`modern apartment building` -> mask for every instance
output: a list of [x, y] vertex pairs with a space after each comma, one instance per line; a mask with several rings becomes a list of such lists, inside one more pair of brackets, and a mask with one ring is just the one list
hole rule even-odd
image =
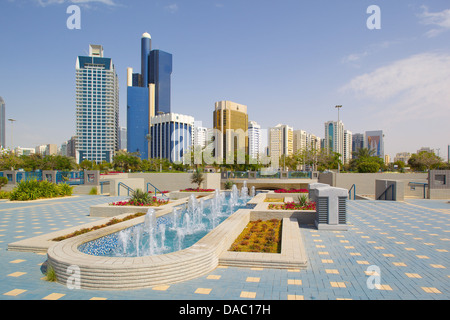
[[151, 49], [151, 37], [149, 33], [144, 33], [141, 38], [141, 73], [134, 73], [132, 68], [127, 68], [127, 150], [130, 152], [138, 152], [141, 158], [145, 159], [149, 157], [149, 144], [151, 119], [155, 116], [171, 112], [171, 85], [172, 63], [172, 54], [163, 51]]
[[329, 121], [325, 123], [325, 139], [324, 148], [329, 155], [334, 152], [338, 153], [342, 155], [341, 161], [343, 161], [344, 147], [344, 125], [340, 120], [339, 122], [333, 121]]
[[104, 57], [103, 52], [103, 47], [100, 45], [89, 45], [89, 56], [78, 56], [76, 62], [76, 135], [77, 139], [76, 150], [76, 157], [78, 164], [84, 160], [94, 161], [98, 163], [104, 161], [111, 162], [115, 153], [118, 149], [119, 119], [119, 86], [118, 77], [112, 59]]
[[202, 122], [200, 121], [194, 121], [192, 145], [195, 147], [205, 148], [207, 144], [207, 142], [208, 128], [202, 126]]
[[347, 163], [350, 161], [352, 154], [352, 133], [349, 131], [344, 129], [344, 125], [340, 120], [339, 122], [333, 121], [329, 121], [325, 123], [325, 135], [324, 148], [328, 154], [335, 152], [341, 155], [340, 158], [343, 163]]
[[348, 130], [344, 130], [344, 155], [343, 153], [344, 159], [344, 163], [348, 163], [352, 158], [352, 132]]
[[194, 118], [190, 116], [173, 113], [166, 113], [155, 116], [151, 120], [151, 129], [150, 133], [151, 137], [150, 158], [163, 158], [167, 159], [171, 162], [183, 162], [183, 157], [185, 153], [190, 152], [192, 144], [192, 129], [194, 125]]
[[411, 153], [407, 152], [400, 152], [399, 154], [398, 152], [394, 158], [394, 162], [401, 161], [407, 164], [410, 157], [411, 157]]
[[229, 101], [220, 101], [215, 103], [215, 109], [213, 113], [213, 127], [215, 130], [215, 134], [214, 138], [216, 142], [216, 147], [213, 155], [219, 164], [224, 158], [234, 159], [234, 153], [237, 152], [239, 157], [248, 153], [248, 120], [247, 107], [248, 106]]
[[321, 138], [313, 134], [307, 132], [303, 130], [294, 130], [293, 133], [293, 153], [295, 154], [301, 152], [305, 150], [313, 150], [320, 151], [321, 147]]
[[248, 153], [250, 158], [253, 159], [257, 160], [260, 158], [262, 151], [262, 146], [261, 127], [257, 122], [253, 121], [249, 121], [248, 124], [248, 138], [249, 144]]
[[0, 97], [0, 147], [2, 148], [6, 148], [6, 141], [5, 137], [6, 129], [6, 106], [4, 101], [2, 97]]
[[294, 148], [294, 139], [293, 128], [287, 125], [279, 124], [278, 125], [269, 129], [268, 143], [269, 151], [269, 155], [271, 159], [272, 163], [272, 168], [277, 163], [282, 155], [287, 157], [293, 154]]

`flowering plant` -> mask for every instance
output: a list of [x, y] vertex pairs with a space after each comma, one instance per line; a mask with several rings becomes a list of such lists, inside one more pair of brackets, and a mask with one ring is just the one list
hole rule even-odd
[[281, 204], [269, 204], [268, 209], [277, 210], [316, 210], [316, 203], [312, 201], [310, 201], [305, 204], [303, 204], [292, 202], [288, 202]]
[[116, 206], [159, 206], [167, 204], [169, 201], [170, 200], [166, 200], [155, 198], [157, 197], [152, 197], [152, 201], [144, 203], [144, 202], [135, 201], [131, 200], [125, 201], [120, 201], [112, 203], [109, 205]]
[[209, 189], [193, 188], [186, 188], [188, 189], [180, 190], [182, 192], [213, 192], [216, 190], [214, 189]]

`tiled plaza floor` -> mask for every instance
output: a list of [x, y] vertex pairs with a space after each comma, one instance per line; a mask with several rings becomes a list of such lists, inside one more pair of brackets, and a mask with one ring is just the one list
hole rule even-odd
[[28, 300], [55, 299], [65, 300], [111, 299], [218, 300], [289, 300], [294, 299], [315, 300], [338, 299], [388, 300], [431, 299], [448, 300], [450, 296], [450, 205], [447, 201], [409, 200], [402, 202], [348, 201], [348, 217], [349, 231], [320, 231], [308, 226], [301, 226], [309, 259], [307, 270], [278, 270], [272, 269], [218, 268], [206, 275], [187, 282], [146, 289], [126, 291], [103, 291], [70, 289], [63, 285], [42, 280], [41, 264], [46, 261], [46, 255], [8, 251], [8, 243], [100, 219], [89, 217], [89, 206], [96, 204], [117, 201], [118, 197], [81, 196], [74, 198], [28, 203], [18, 203], [0, 202], [0, 299]]

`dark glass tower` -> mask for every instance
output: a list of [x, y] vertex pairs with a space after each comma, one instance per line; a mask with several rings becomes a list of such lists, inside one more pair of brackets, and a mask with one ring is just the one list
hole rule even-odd
[[141, 74], [129, 72], [128, 75], [127, 106], [127, 130], [128, 152], [139, 152], [141, 159], [147, 159], [149, 154], [150, 124], [151, 118], [157, 114], [171, 113], [171, 88], [172, 58], [172, 54], [159, 50], [151, 50], [151, 36], [147, 33], [143, 33], [141, 40]]
[[172, 54], [159, 50], [152, 50], [150, 57], [150, 72], [149, 70], [150, 77], [149, 82], [155, 84], [155, 111], [156, 115], [163, 113], [171, 113], [171, 85], [172, 63]]

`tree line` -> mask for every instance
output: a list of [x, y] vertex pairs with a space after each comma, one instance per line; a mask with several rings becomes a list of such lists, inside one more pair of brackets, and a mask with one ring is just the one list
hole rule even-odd
[[[124, 151], [118, 151], [114, 157], [111, 163], [105, 161], [98, 163], [86, 159], [77, 165], [75, 158], [59, 155], [46, 155], [36, 154], [19, 156], [13, 153], [4, 153], [0, 155], [0, 170], [13, 170], [22, 169], [26, 171], [45, 170], [58, 170], [62, 171], [79, 170], [89, 170], [135, 172], [185, 172], [193, 169], [197, 170], [204, 169], [207, 165], [204, 161], [198, 164], [191, 164], [173, 163], [166, 159], [155, 158], [151, 159], [141, 159], [138, 153], [131, 153]], [[280, 168], [292, 171], [297, 171], [308, 166], [309, 170], [320, 171], [340, 169], [341, 171], [367, 173], [372, 172], [402, 170], [408, 165], [412, 171], [426, 171], [432, 169], [450, 169], [450, 165], [432, 152], [423, 151], [416, 154], [412, 154], [407, 164], [399, 161], [386, 165], [382, 159], [374, 155], [374, 151], [367, 148], [362, 148], [353, 153], [354, 157], [346, 164], [341, 163], [341, 154], [335, 153], [326, 154], [325, 150], [304, 150], [289, 156], [281, 156], [279, 160]], [[257, 171], [265, 167], [270, 167], [271, 163], [263, 164], [258, 161], [250, 161], [249, 156], [245, 154], [245, 163], [238, 163], [236, 154], [233, 163], [226, 163], [225, 158], [222, 164], [215, 162], [209, 166], [217, 170], [244, 171]]]

